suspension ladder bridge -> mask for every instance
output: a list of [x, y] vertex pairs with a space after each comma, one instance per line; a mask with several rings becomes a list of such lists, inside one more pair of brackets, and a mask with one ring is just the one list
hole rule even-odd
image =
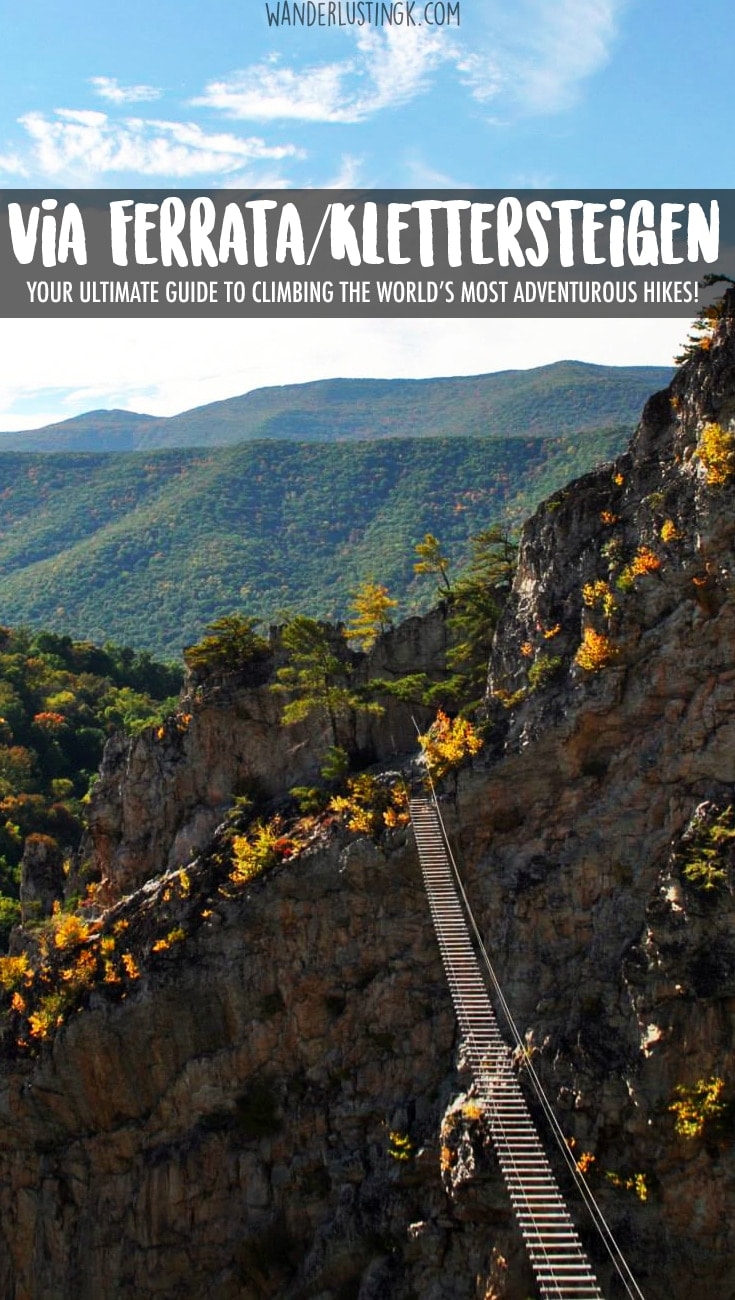
[[[542, 1300], [605, 1300], [540, 1139], [514, 1069], [511, 1052], [502, 1036], [477, 954], [480, 946], [494, 989], [522, 1051], [522, 1044], [483, 947], [457, 870], [435, 797], [412, 797], [410, 812], [424, 883], [442, 959], [477, 1096], [487, 1116], [491, 1136], [517, 1222], [526, 1245]], [[629, 1298], [644, 1299], [583, 1177], [579, 1173], [531, 1063], [530, 1075], [566, 1161]], [[471, 925], [477, 941], [473, 945]]]

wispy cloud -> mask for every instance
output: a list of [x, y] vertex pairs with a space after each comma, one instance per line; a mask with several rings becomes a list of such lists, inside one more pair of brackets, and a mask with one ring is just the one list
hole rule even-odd
[[202, 95], [192, 101], [194, 105], [217, 109], [241, 120], [268, 121], [294, 119], [307, 122], [358, 123], [385, 109], [399, 107], [427, 89], [432, 74], [440, 64], [453, 56], [453, 47], [448, 39], [423, 29], [412, 31], [363, 29], [358, 36], [354, 55], [344, 60], [299, 69], [283, 66], [277, 54], [226, 79], [210, 82]]
[[458, 71], [474, 98], [482, 104], [496, 98], [504, 108], [534, 115], [560, 112], [574, 105], [584, 81], [601, 69], [610, 57], [618, 31], [618, 20], [629, 0], [518, 0], [511, 11], [496, 1], [486, 12], [488, 38], [481, 46], [458, 60]]
[[546, 111], [567, 108], [575, 98], [581, 82], [596, 72], [607, 62], [617, 31], [617, 18], [623, 7], [621, 0], [565, 0], [561, 3], [541, 3], [537, 0], [533, 7], [538, 13], [539, 24], [537, 38], [533, 45], [536, 57], [528, 62], [521, 83], [521, 90], [528, 108]]
[[615, 42], [619, 16], [630, 0], [517, 0], [511, 9], [505, 0], [492, 0], [484, 16], [483, 30], [470, 49], [457, 32], [431, 32], [426, 28], [361, 29], [349, 58], [301, 67], [283, 64], [280, 54], [273, 54], [250, 67], [209, 83], [193, 104], [219, 110], [234, 118], [255, 121], [297, 120], [306, 123], [361, 123], [385, 109], [395, 109], [427, 91], [442, 65], [451, 65], [474, 100], [484, 106], [493, 101], [501, 114], [548, 114], [566, 110], [575, 102], [582, 84], [605, 64]]
[[554, 175], [550, 172], [520, 170], [510, 174], [509, 183], [513, 188], [524, 189], [547, 190], [554, 188], [556, 183]]
[[322, 182], [323, 188], [334, 189], [350, 189], [358, 187], [361, 183], [363, 159], [346, 153], [339, 161], [338, 171], [329, 179]]
[[116, 79], [105, 76], [93, 76], [88, 79], [96, 94], [102, 98], [117, 105], [157, 100], [161, 97], [162, 91], [155, 87], [144, 84], [129, 86], [121, 86]]
[[20, 155], [15, 154], [0, 154], [0, 173], [25, 177], [29, 174], [27, 167]]
[[193, 100], [193, 105], [218, 109], [235, 118], [264, 121], [294, 119], [307, 122], [346, 121], [345, 112], [343, 88], [346, 80], [353, 72], [353, 62], [334, 63], [298, 70], [279, 66], [279, 55], [271, 55], [268, 59], [224, 80], [210, 83], [202, 96]]
[[445, 188], [454, 189], [471, 188], [470, 183], [462, 181], [432, 166], [418, 153], [404, 160], [411, 186], [418, 188]]
[[52, 116], [33, 111], [20, 119], [32, 141], [33, 159], [36, 169], [46, 176], [87, 181], [114, 173], [136, 173], [147, 178], [153, 176], [184, 178], [206, 174], [225, 176], [255, 164], [279, 162], [301, 156], [301, 151], [291, 144], [269, 145], [259, 137], [242, 137], [229, 133], [208, 133], [194, 123], [128, 118], [118, 121], [99, 111], [58, 109]]
[[503, 73], [497, 54], [477, 50], [457, 58], [456, 66], [462, 82], [470, 91], [473, 99], [482, 104], [488, 103], [499, 96], [510, 79]]
[[390, 28], [383, 34], [374, 29], [367, 29], [357, 42], [371, 86], [363, 100], [363, 111], [369, 113], [404, 104], [428, 89], [432, 74], [445, 62], [454, 57], [454, 47], [447, 36], [429, 33], [425, 28], [406, 32], [399, 28]]

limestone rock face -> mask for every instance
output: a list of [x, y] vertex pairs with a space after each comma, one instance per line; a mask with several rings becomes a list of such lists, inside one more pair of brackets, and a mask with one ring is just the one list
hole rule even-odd
[[[5, 1296], [98, 1300], [101, 1296], [238, 1297], [318, 1294], [464, 1296], [467, 1272], [483, 1267], [480, 1243], [453, 1237], [453, 1220], [441, 1182], [439, 1130], [443, 1106], [457, 1086], [452, 1067], [453, 1020], [419, 890], [414, 854], [403, 832], [383, 851], [364, 841], [333, 845], [275, 871], [237, 900], [199, 896], [200, 876], [191, 871], [198, 926], [189, 906], [190, 940], [155, 958], [122, 1002], [94, 993], [90, 1005], [67, 1024], [37, 1062], [4, 1071], [0, 1084], [0, 1293]], [[166, 881], [125, 904], [132, 926], [158, 903]], [[406, 1163], [390, 1155], [390, 1133], [410, 1134], [414, 1154]], [[441, 1273], [446, 1261], [456, 1261], [457, 1285]], [[507, 1230], [507, 1208], [499, 1208], [499, 1222]]]
[[46, 835], [32, 834], [26, 838], [21, 866], [20, 897], [22, 923], [51, 916], [54, 903], [60, 902], [64, 895], [65, 880], [63, 868], [63, 855], [56, 841]]
[[[526, 1300], [535, 1288], [483, 1125], [468, 1089], [410, 832], [395, 831], [379, 845], [335, 830], [231, 898], [218, 893], [206, 841], [231, 800], [256, 779], [272, 796], [313, 776], [320, 734], [277, 727], [276, 700], [265, 684], [219, 681], [190, 697], [163, 732], [109, 746], [93, 806], [88, 853], [144, 957], [139, 978], [114, 995], [97, 988], [33, 1061], [5, 1052], [0, 1079], [0, 1293], [16, 1300], [97, 1300], [102, 1297], [322, 1300]], [[486, 748], [443, 792], [444, 811], [476, 918], [525, 1044], [518, 1068], [530, 1057], [647, 1300], [731, 1300], [735, 1243], [735, 894], [735, 721], [734, 480], [712, 478], [706, 428], [717, 424], [726, 467], [735, 410], [735, 299], [729, 294], [713, 338], [647, 406], [629, 452], [546, 502], [525, 529], [516, 580], [490, 663]], [[445, 650], [442, 612], [395, 630], [355, 672], [435, 671]], [[387, 766], [414, 747], [410, 711], [360, 722], [362, 748]], [[171, 869], [195, 854], [180, 919], [185, 941], [154, 951], [155, 921], [171, 891]], [[691, 1134], [676, 1131], [675, 1100], [722, 1078], [721, 1109]], [[607, 1295], [618, 1295], [603, 1253], [579, 1217]]]

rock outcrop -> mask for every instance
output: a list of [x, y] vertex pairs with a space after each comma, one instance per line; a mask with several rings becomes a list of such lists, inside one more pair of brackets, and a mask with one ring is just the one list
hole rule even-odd
[[[96, 988], [34, 1059], [6, 1051], [0, 1083], [0, 1291], [14, 1300], [97, 1300], [99, 1296], [401, 1300], [525, 1300], [534, 1287], [485, 1133], [457, 1063], [454, 1021], [426, 911], [410, 831], [391, 831], [380, 844], [335, 830], [231, 897], [218, 886], [217, 851], [206, 846], [229, 804], [255, 778], [270, 797], [314, 775], [316, 736], [279, 729], [268, 687], [226, 684], [188, 702], [162, 733], [109, 749], [92, 811], [89, 857], [115, 903], [107, 919], [140, 956], [135, 977], [112, 989]], [[663, 393], [650, 400], [628, 453], [548, 500], [526, 527], [514, 589], [497, 633], [490, 669], [484, 751], [448, 785], [444, 807], [482, 935], [549, 1096], [648, 1300], [730, 1300], [732, 1293], [735, 1078], [735, 904], [730, 843], [735, 842], [735, 603], [733, 593], [735, 514], [735, 298], [728, 294], [716, 329]], [[443, 620], [401, 628], [373, 652], [377, 675], [436, 665], [444, 650]], [[377, 763], [394, 764], [413, 747], [407, 709], [363, 725], [360, 743]], [[677, 1132], [677, 1101], [693, 1106], [696, 1121]], [[589, 1246], [611, 1295], [618, 1294], [594, 1239]], [[717, 1082], [715, 1107], [702, 1108], [700, 1086]], [[170, 938], [155, 943], [165, 915]]]
[[[289, 788], [315, 781], [326, 748], [333, 742], [326, 719], [315, 715], [303, 724], [281, 725], [282, 698], [272, 690], [277, 669], [283, 662], [276, 631], [271, 638], [271, 653], [255, 675], [232, 673], [188, 682], [178, 714], [166, 724], [132, 739], [121, 735], [107, 745], [89, 816], [89, 838], [83, 849], [88, 875], [104, 879], [113, 898], [134, 889], [162, 870], [185, 863], [207, 844], [233, 799], [255, 791], [262, 800], [282, 797]], [[351, 655], [352, 682], [357, 688], [369, 678], [390, 680], [412, 672], [438, 678], [444, 669], [447, 645], [446, 610], [440, 607], [423, 618], [411, 618], [382, 636], [369, 655]], [[376, 763], [389, 762], [414, 747], [416, 734], [411, 708], [387, 697], [383, 715], [360, 714], [344, 724], [345, 734], [337, 738]], [[417, 710], [423, 722], [429, 716], [425, 710]]]
[[63, 854], [56, 840], [42, 834], [31, 834], [26, 838], [21, 866], [20, 895], [22, 920], [24, 924], [51, 915], [55, 904], [59, 905], [64, 897], [65, 883], [63, 864]]

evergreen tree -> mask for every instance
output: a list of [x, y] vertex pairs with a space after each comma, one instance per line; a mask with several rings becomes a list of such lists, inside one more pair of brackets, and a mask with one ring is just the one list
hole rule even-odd
[[297, 615], [282, 629], [281, 642], [289, 657], [289, 662], [277, 671], [277, 680], [272, 689], [292, 696], [283, 709], [283, 720], [287, 725], [301, 721], [314, 713], [324, 713], [328, 719], [334, 746], [339, 746], [338, 724], [340, 719], [352, 717], [358, 712], [381, 712], [379, 706], [363, 699], [349, 684], [350, 663], [338, 654], [334, 633], [329, 626], [303, 615]]
[[451, 613], [448, 622], [451, 631], [457, 639], [448, 656], [448, 665], [466, 680], [466, 693], [473, 696], [483, 693], [494, 632], [511, 586], [517, 558], [517, 546], [498, 525], [476, 534], [472, 539], [472, 555], [468, 566], [453, 587]]
[[391, 610], [397, 608], [398, 602], [389, 595], [387, 587], [376, 582], [372, 577], [361, 584], [357, 591], [353, 593], [351, 608], [353, 616], [346, 629], [346, 635], [349, 639], [357, 642], [364, 651], [370, 650], [380, 635], [385, 632], [392, 623]]
[[235, 671], [256, 660], [263, 658], [268, 651], [268, 643], [255, 631], [259, 620], [237, 613], [233, 613], [219, 618], [206, 627], [207, 635], [197, 644], [184, 648], [184, 661], [190, 669], [218, 669], [224, 671]]
[[420, 559], [413, 565], [415, 574], [436, 574], [439, 579], [439, 590], [449, 595], [452, 589], [447, 574], [449, 563], [448, 557], [443, 554], [440, 541], [432, 534], [427, 533], [422, 542], [416, 544], [415, 550]]

